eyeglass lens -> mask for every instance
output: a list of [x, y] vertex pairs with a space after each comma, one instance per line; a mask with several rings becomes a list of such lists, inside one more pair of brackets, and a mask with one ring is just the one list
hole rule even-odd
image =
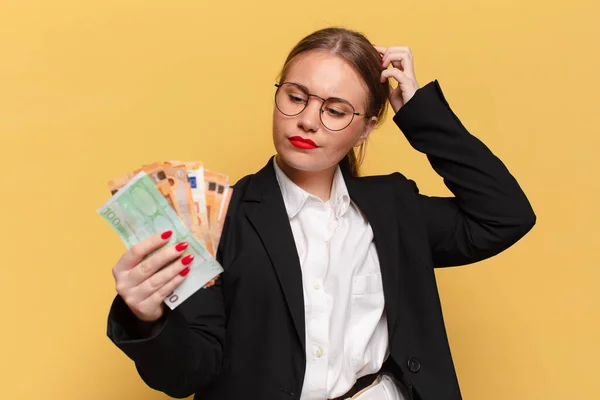
[[[354, 116], [354, 109], [350, 104], [340, 100], [328, 99], [322, 104], [320, 115], [323, 125], [330, 130], [340, 130], [345, 128], [351, 123]], [[291, 83], [284, 83], [278, 89], [275, 100], [277, 108], [284, 114], [290, 116], [297, 115], [302, 112], [308, 103], [309, 95], [302, 88], [295, 84]]]

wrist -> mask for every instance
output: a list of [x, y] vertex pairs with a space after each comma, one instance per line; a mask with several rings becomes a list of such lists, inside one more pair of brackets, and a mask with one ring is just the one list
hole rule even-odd
[[141, 337], [146, 338], [154, 336], [161, 330], [166, 320], [166, 313], [163, 313], [158, 319], [150, 321], [143, 320], [138, 317], [136, 320], [136, 328]]

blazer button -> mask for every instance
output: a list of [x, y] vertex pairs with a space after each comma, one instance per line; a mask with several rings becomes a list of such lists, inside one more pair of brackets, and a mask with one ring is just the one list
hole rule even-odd
[[408, 368], [410, 372], [416, 373], [420, 370], [421, 366], [419, 359], [415, 357], [411, 357], [408, 361]]

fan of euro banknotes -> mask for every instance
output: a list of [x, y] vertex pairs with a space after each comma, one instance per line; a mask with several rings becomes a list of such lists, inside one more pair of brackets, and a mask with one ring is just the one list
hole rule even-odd
[[112, 195], [97, 211], [120, 236], [127, 248], [155, 234], [169, 230], [173, 231], [169, 244], [185, 241], [189, 244], [183, 255], [192, 253], [195, 257], [192, 263], [187, 277], [164, 301], [172, 310], [199, 289], [212, 286], [223, 269], [215, 258], [225, 218], [233, 190], [228, 183], [228, 176], [205, 169], [202, 162], [183, 162], [174, 160], [144, 165], [140, 168], [108, 182], [108, 187]]

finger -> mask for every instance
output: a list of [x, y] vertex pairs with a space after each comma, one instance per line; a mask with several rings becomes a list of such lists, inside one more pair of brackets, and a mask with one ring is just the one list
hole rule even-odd
[[[401, 50], [397, 50], [393, 52], [386, 52], [382, 60], [384, 66], [386, 67], [390, 64], [389, 63], [394, 61], [399, 62], [403, 62], [407, 64], [412, 62], [412, 58], [410, 56], [406, 51]], [[396, 63], [393, 64], [396, 65]]]
[[408, 84], [411, 82], [404, 72], [396, 68], [392, 68], [382, 71], [380, 79], [382, 83], [385, 82], [386, 79], [393, 78], [400, 84]]
[[389, 66], [390, 62], [394, 67], [404, 72], [408, 77], [413, 79], [413, 81], [417, 79], [415, 75], [415, 68], [412, 59], [408, 58], [405, 53], [392, 53], [389, 57], [389, 59], [385, 61], [383, 65]]
[[181, 242], [176, 245], [167, 247], [158, 251], [150, 256], [141, 261], [138, 265], [127, 272], [127, 279], [130, 287], [135, 287], [151, 277], [167, 264], [171, 263], [176, 259], [181, 256], [188, 247], [188, 242]]
[[390, 58], [394, 67], [396, 63], [394, 62], [397, 54], [399, 54], [401, 58], [400, 62], [403, 68], [402, 69], [406, 75], [410, 77], [415, 78], [414, 69], [414, 63], [412, 55], [409, 47], [399, 49], [397, 52], [392, 52]]
[[117, 263], [114, 269], [114, 272], [119, 272], [128, 270], [134, 267], [142, 261], [147, 255], [168, 243], [172, 236], [172, 231], [168, 231], [154, 235], [146, 239], [141, 241], [133, 246], [126, 252], [122, 256]]
[[395, 52], [399, 51], [408, 52], [411, 56], [412, 58], [412, 51], [410, 47], [408, 46], [393, 46], [386, 49], [390, 52]]
[[405, 46], [383, 47], [374, 45], [375, 49], [383, 56], [390, 53], [400, 52], [404, 52], [408, 53], [409, 56], [412, 60], [412, 52], [410, 48], [411, 47]]
[[187, 277], [177, 274], [168, 281], [162, 286], [156, 290], [138, 304], [138, 310], [142, 313], [147, 314], [151, 313], [158, 308], [161, 304]]
[[386, 52], [387, 48], [381, 46], [373, 45], [373, 46], [379, 53], [383, 55]]
[[182, 277], [186, 276], [190, 270], [191, 264], [194, 258], [194, 254], [189, 254], [184, 257], [173, 262], [144, 281], [132, 290], [132, 296], [141, 302], [159, 290], [178, 275]]

